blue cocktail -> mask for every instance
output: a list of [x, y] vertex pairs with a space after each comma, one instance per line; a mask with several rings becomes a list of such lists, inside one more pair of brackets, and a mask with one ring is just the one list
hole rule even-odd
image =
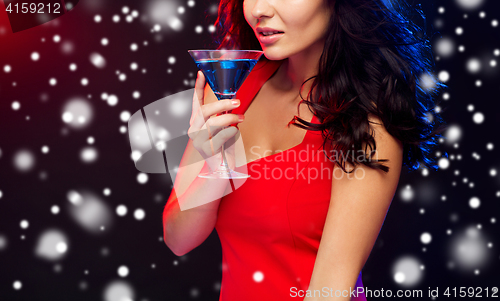
[[[244, 50], [190, 50], [189, 53], [199, 68], [203, 73], [208, 83], [218, 100], [231, 99], [235, 97], [236, 93], [262, 55], [264, 51]], [[208, 178], [235, 179], [248, 178], [249, 175], [231, 170], [228, 165], [225, 157], [224, 148], [222, 144], [222, 161], [219, 167], [213, 173], [202, 173], [197, 177]]]
[[196, 61], [198, 68], [203, 72], [208, 83], [219, 100], [233, 98], [239, 88], [247, 77], [250, 72], [257, 63], [257, 59], [228, 59], [226, 60], [202, 60]]

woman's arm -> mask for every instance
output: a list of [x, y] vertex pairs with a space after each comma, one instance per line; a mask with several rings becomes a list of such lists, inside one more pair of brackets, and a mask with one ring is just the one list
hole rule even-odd
[[[208, 163], [193, 145], [193, 141], [190, 138], [180, 164], [174, 183], [173, 188], [163, 212], [163, 220], [164, 242], [171, 249], [173, 253], [179, 256], [184, 255], [202, 243], [210, 234], [213, 230], [217, 219], [218, 208], [222, 197], [230, 192], [225, 190], [230, 189], [229, 180], [221, 179], [209, 179], [197, 177], [200, 172], [210, 172]], [[225, 108], [223, 102], [219, 102], [209, 86], [205, 84], [203, 79], [198, 78], [195, 87], [196, 93], [193, 99], [193, 115], [191, 123], [198, 122], [195, 118], [200, 118], [197, 104], [198, 100], [201, 106], [210, 104], [219, 106], [218, 111], [227, 110], [232, 108]], [[220, 159], [214, 157], [209, 159], [216, 165], [220, 164]]]
[[[356, 281], [370, 253], [377, 238], [398, 185], [403, 159], [403, 147], [401, 142], [390, 135], [377, 117], [369, 116], [369, 120], [381, 125], [373, 125], [377, 150], [374, 159], [390, 159], [385, 163], [390, 169], [388, 173], [361, 165], [357, 165], [355, 170], [352, 174], [348, 175], [335, 165], [332, 185], [331, 200], [309, 287], [311, 293], [317, 290], [321, 293], [321, 298], [318, 293], [316, 297], [306, 297], [303, 301], [328, 300], [351, 300], [351, 296], [347, 292], [355, 289]], [[344, 291], [344, 297], [335, 298], [335, 290]], [[347, 171], [351, 170], [353, 166], [348, 166]], [[328, 293], [333, 291], [333, 296]]]
[[[174, 187], [164, 209], [163, 218], [164, 242], [170, 248], [172, 252], [178, 256], [182, 256], [198, 246], [207, 238], [214, 229], [217, 218], [218, 209], [222, 196], [227, 194], [226, 189], [230, 189], [229, 180], [221, 179], [209, 179], [197, 177], [200, 172], [210, 172], [208, 166], [203, 160], [179, 170]], [[183, 160], [185, 160], [191, 153], [196, 151], [189, 140]], [[179, 203], [186, 205], [191, 204], [204, 204], [202, 205], [195, 205], [191, 208], [186, 210], [181, 210]], [[184, 183], [191, 183], [189, 186]]]

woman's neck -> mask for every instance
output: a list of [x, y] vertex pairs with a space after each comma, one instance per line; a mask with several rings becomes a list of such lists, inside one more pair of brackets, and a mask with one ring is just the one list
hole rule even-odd
[[[318, 73], [319, 60], [322, 54], [323, 44], [316, 47], [312, 47], [307, 51], [303, 51], [300, 53], [285, 59], [277, 71], [275, 75], [271, 78], [271, 82], [274, 88], [280, 90], [284, 93], [298, 93], [302, 85], [305, 81]], [[312, 79], [303, 85], [301, 92], [303, 97], [306, 97], [312, 85]]]

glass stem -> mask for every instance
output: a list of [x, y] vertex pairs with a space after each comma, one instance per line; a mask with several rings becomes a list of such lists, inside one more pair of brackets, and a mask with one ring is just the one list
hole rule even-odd
[[[225, 143], [223, 143], [221, 147], [221, 151], [222, 157], [221, 163], [219, 169], [225, 171], [229, 171], [229, 167], [227, 163], [227, 160], [225, 156]], [[226, 129], [228, 127], [224, 126], [222, 130]], [[226, 114], [227, 113], [226, 111], [222, 114]]]
[[[227, 160], [225, 156], [225, 143], [223, 143], [221, 147], [221, 151], [222, 157], [221, 163], [218, 169], [220, 171], [229, 173], [230, 169], [227, 163]], [[235, 94], [219, 94], [218, 96], [219, 100], [229, 99], [233, 99], [235, 96]], [[229, 112], [227, 111], [223, 111], [221, 114], [221, 115], [226, 114]], [[227, 126], [225, 126], [221, 129], [223, 130], [227, 128]]]

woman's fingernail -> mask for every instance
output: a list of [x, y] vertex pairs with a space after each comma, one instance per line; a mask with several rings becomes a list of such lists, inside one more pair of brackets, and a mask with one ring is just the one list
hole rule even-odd
[[232, 100], [231, 103], [236, 106], [239, 106], [240, 105], [240, 101], [236, 99], [237, 100]]
[[238, 117], [240, 121], [243, 121], [244, 119], [244, 115], [240, 114], [238, 114]]

